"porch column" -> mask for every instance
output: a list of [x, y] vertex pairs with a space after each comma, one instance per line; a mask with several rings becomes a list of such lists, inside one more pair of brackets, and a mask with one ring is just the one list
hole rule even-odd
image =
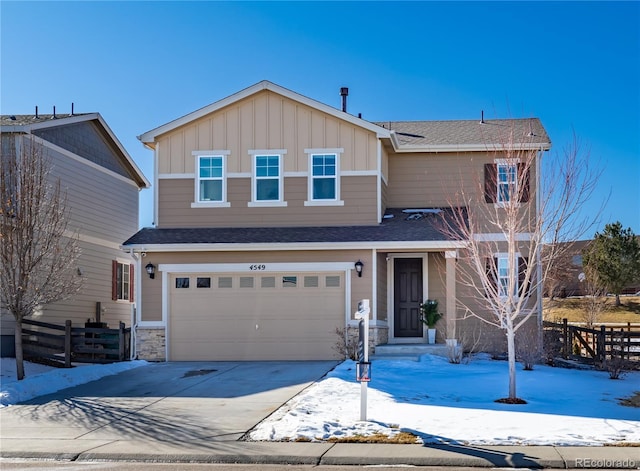
[[456, 273], [457, 251], [445, 251], [446, 269], [446, 339], [454, 339], [456, 334]]

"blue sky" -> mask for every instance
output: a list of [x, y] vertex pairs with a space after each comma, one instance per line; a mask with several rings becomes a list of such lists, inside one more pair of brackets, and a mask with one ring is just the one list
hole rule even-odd
[[[640, 2], [350, 2], [38, 2], [1, 0], [0, 113], [5, 114], [30, 114], [38, 105], [40, 113], [50, 113], [54, 104], [58, 113], [69, 113], [72, 101], [77, 112], [99, 112], [149, 179], [153, 176], [152, 155], [135, 136], [266, 79], [328, 105], [340, 107], [339, 87], [349, 86], [349, 111], [368, 120], [410, 120], [477, 119], [483, 109], [487, 118], [539, 116], [553, 141], [552, 158], [557, 158], [575, 133], [604, 170], [596, 193], [584, 211], [590, 215], [612, 192], [599, 224], [587, 236], [616, 220], [640, 235]], [[141, 193], [140, 226], [152, 225], [151, 189]]]

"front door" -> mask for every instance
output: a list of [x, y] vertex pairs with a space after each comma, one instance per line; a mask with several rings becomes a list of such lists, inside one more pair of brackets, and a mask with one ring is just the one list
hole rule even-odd
[[420, 304], [423, 300], [423, 273], [422, 269], [423, 261], [421, 258], [396, 258], [394, 262], [394, 337], [399, 338], [419, 338], [423, 337], [423, 326], [420, 320], [420, 313], [419, 308]]

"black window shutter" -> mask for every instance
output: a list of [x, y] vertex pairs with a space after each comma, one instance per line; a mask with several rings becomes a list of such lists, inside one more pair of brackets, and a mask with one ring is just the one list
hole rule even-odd
[[485, 260], [485, 265], [487, 277], [490, 284], [494, 290], [497, 290], [498, 283], [497, 276], [497, 257], [487, 257]]
[[518, 257], [518, 292], [520, 296], [525, 295], [525, 296], [529, 294], [530, 286], [530, 278], [525, 287], [525, 281], [526, 273], [528, 265], [528, 258], [524, 257]]
[[117, 286], [117, 261], [113, 259], [112, 264], [112, 300], [117, 300], [118, 293]]
[[486, 203], [495, 203], [497, 198], [497, 164], [485, 164], [484, 169], [484, 178], [485, 200]]

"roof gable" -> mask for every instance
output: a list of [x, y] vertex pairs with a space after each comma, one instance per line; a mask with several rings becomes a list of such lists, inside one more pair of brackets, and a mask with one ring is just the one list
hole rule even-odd
[[373, 132], [380, 137], [390, 137], [389, 131], [375, 124], [353, 116], [347, 113], [309, 98], [265, 80], [234, 94], [170, 122], [146, 132], [137, 137], [148, 146], [152, 147], [158, 136], [167, 133], [215, 112], [232, 104], [245, 99], [264, 90], [268, 90], [297, 102], [316, 109], [343, 120]]
[[19, 132], [30, 133], [42, 139], [101, 166], [118, 174], [133, 179], [140, 188], [148, 188], [151, 184], [146, 178], [103, 119], [99, 113], [88, 113], [68, 115], [0, 115], [0, 128], [2, 132]]

